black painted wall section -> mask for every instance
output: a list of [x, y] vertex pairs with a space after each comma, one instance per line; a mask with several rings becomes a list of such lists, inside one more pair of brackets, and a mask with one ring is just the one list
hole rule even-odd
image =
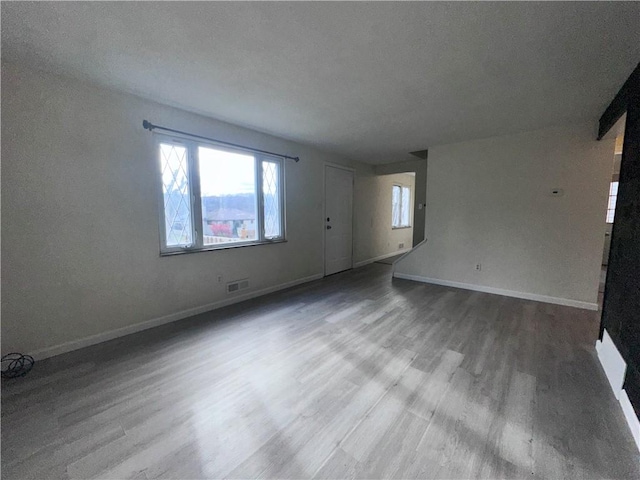
[[[605, 327], [627, 364], [627, 370], [624, 387], [637, 415], [640, 419], [640, 82], [639, 67], [625, 84], [625, 109], [627, 113], [617, 201], [611, 244], [603, 309], [601, 332]], [[612, 105], [616, 105], [617, 96]]]
[[606, 133], [612, 128], [617, 121], [627, 110], [632, 97], [637, 94], [638, 85], [640, 85], [640, 62], [623, 85], [618, 93], [601, 117], [599, 121], [598, 140], [601, 140]]

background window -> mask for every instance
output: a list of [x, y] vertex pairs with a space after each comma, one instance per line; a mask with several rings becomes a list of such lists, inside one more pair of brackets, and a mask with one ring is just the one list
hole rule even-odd
[[608, 203], [606, 218], [606, 223], [613, 223], [614, 221], [615, 210], [617, 198], [618, 188], [619, 182], [615, 181], [616, 182], [611, 182], [610, 187]]
[[228, 247], [241, 244], [266, 243], [284, 239], [283, 159], [194, 142], [167, 139], [159, 144], [159, 150], [163, 197], [162, 201], [163, 231], [161, 237], [161, 252], [170, 253]]
[[411, 191], [409, 187], [394, 185], [392, 188], [392, 228], [402, 228], [411, 226]]

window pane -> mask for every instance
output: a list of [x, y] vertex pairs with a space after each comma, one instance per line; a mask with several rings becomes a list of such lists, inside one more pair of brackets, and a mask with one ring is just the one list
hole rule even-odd
[[617, 196], [610, 196], [609, 199], [608, 211], [607, 216], [607, 222], [609, 223], [613, 223], [616, 205]]
[[279, 163], [267, 161], [262, 161], [263, 190], [264, 226], [265, 238], [271, 239], [281, 237], [282, 235], [281, 202], [280, 169]]
[[253, 156], [245, 154], [233, 153], [206, 147], [199, 147], [198, 152], [203, 232], [203, 244], [206, 246], [224, 243], [243, 242], [257, 239], [256, 223], [257, 215], [257, 202], [255, 160]]
[[409, 187], [402, 187], [402, 206], [401, 210], [402, 218], [401, 220], [402, 226], [410, 226], [410, 202], [411, 196]]
[[606, 223], [613, 223], [617, 198], [618, 188], [619, 182], [610, 182], [610, 189], [607, 209], [607, 214]]
[[400, 227], [400, 204], [401, 188], [398, 186], [392, 186], [392, 227]]
[[162, 177], [164, 204], [165, 230], [165, 239], [167, 247], [176, 246], [185, 246], [193, 243], [191, 221], [190, 188], [189, 184], [188, 171], [187, 149], [183, 146], [163, 143], [160, 147], [160, 162]]

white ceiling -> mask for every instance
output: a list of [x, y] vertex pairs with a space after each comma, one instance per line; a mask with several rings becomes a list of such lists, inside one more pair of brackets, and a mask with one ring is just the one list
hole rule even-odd
[[87, 79], [120, 90], [370, 162], [383, 163], [415, 158], [407, 153], [439, 144], [528, 130], [568, 122], [597, 119], [640, 59], [640, 3], [327, 3], [188, 3], [178, 2], [72, 3], [64, 2], [24, 3], [2, 2], [2, 59], [29, 63], [43, 69]]

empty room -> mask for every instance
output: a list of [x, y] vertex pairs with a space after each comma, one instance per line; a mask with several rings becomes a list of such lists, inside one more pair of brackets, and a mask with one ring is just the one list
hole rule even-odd
[[640, 478], [640, 2], [9, 2], [1, 2], [1, 474], [3, 479], [295, 479]]

